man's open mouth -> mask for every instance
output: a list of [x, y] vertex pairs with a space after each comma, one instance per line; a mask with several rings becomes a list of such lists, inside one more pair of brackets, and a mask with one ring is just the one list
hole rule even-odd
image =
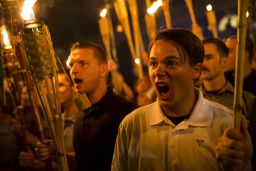
[[83, 82], [83, 80], [78, 78], [74, 78], [74, 82], [75, 84], [79, 84]]
[[164, 83], [157, 83], [156, 86], [158, 90], [158, 92], [162, 95], [164, 95], [169, 92], [169, 88], [168, 84]]

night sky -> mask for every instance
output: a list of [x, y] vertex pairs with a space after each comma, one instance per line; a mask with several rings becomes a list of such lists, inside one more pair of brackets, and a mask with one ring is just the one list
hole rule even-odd
[[[102, 43], [98, 26], [99, 12], [104, 7], [104, 3], [107, 0], [38, 0], [34, 8], [36, 17], [43, 21], [48, 25], [52, 38], [56, 53], [65, 61], [68, 55], [68, 50], [72, 43], [76, 41], [87, 40], [94, 41]], [[211, 3], [217, 15], [217, 20], [219, 21], [226, 15], [231, 13], [236, 14], [237, 8], [236, 1], [230, 0], [193, 0], [194, 9], [198, 23], [203, 30], [205, 38], [212, 36], [207, 27], [207, 23], [205, 13], [206, 9], [205, 8], [207, 4]], [[129, 76], [132, 73], [129, 71], [131, 67], [131, 58], [129, 55], [129, 49], [126, 43], [126, 40], [123, 33], [119, 33], [115, 32], [116, 41], [118, 50], [118, 56], [121, 70], [129, 84], [133, 84], [134, 80]], [[191, 29], [191, 20], [186, 6], [183, 0], [170, 0], [171, 16], [173, 27], [179, 27]], [[148, 44], [146, 32], [145, 30], [144, 15], [146, 13], [145, 0], [138, 0], [139, 11], [140, 15], [140, 24], [145, 45]], [[165, 28], [163, 13], [160, 8], [156, 14], [157, 24], [157, 29]], [[115, 29], [118, 22], [113, 8], [112, 7], [111, 12], [114, 27]], [[225, 37], [227, 32], [219, 33], [220, 37]], [[112, 5], [114, 0], [108, 1]]]

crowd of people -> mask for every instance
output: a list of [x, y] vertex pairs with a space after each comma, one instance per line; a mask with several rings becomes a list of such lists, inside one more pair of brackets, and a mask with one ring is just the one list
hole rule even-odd
[[[235, 69], [235, 54], [237, 46], [236, 34], [231, 36], [224, 40], [216, 38], [208, 38], [202, 41], [191, 32], [183, 29], [167, 29], [158, 32], [155, 38], [149, 46], [148, 57], [148, 74], [137, 81], [134, 87], [129, 87], [119, 71], [114, 61], [108, 61], [103, 47], [96, 42], [77, 42], [72, 45], [67, 61], [67, 70], [60, 69], [58, 74], [60, 99], [63, 115], [63, 132], [68, 166], [70, 171], [145, 171], [149, 170], [158, 171], [170, 170], [186, 171], [190, 170], [199, 171], [204, 170], [215, 171], [220, 170], [231, 171], [251, 171], [256, 170], [256, 125], [256, 71], [253, 67], [254, 59], [254, 45], [252, 40], [247, 37], [244, 60], [244, 84], [241, 129], [237, 131], [233, 126], [233, 112]], [[46, 139], [42, 141], [38, 136], [38, 131], [34, 126], [35, 119], [32, 114], [27, 115], [24, 123], [27, 142], [26, 149], [20, 147], [19, 139], [20, 129], [19, 119], [15, 118], [11, 97], [6, 91], [7, 96], [1, 99], [0, 130], [0, 152], [6, 156], [0, 155], [0, 170], [6, 171], [27, 170], [48, 170], [47, 161], [51, 161], [52, 170], [58, 170], [58, 161], [56, 157], [56, 148], [45, 126]], [[79, 95], [85, 94], [92, 105], [85, 109], [80, 109], [75, 102]], [[31, 113], [30, 105], [28, 101], [26, 113]]]

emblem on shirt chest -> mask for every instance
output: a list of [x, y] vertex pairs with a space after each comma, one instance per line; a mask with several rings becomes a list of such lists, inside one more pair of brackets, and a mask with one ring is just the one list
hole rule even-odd
[[199, 147], [204, 143], [204, 140], [202, 139], [196, 139], [196, 141]]
[[202, 129], [198, 129], [197, 132], [196, 136], [195, 134], [194, 136], [194, 140], [195, 140], [197, 145], [199, 146], [197, 147], [200, 147], [208, 143], [209, 139], [209, 136], [206, 130]]

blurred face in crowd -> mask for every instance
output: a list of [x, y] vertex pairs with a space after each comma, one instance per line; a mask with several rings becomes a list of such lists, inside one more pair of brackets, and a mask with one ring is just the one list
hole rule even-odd
[[72, 101], [75, 94], [75, 93], [70, 85], [66, 75], [63, 73], [59, 74], [58, 75], [59, 84], [59, 88], [61, 103], [64, 104], [68, 102]]
[[205, 45], [204, 43], [205, 56], [203, 61], [202, 70], [200, 78], [204, 80], [212, 80], [214, 79], [224, 72], [225, 66], [226, 68], [227, 58], [225, 57], [221, 57], [220, 53], [218, 51], [217, 46], [213, 43], [206, 43]]
[[194, 93], [194, 81], [200, 74], [200, 66], [199, 68], [195, 65], [194, 67], [189, 65], [189, 60], [186, 53], [182, 51], [181, 47], [176, 44], [175, 42], [166, 40], [158, 40], [154, 42], [154, 43], [150, 51], [149, 56], [149, 73], [150, 79], [155, 90], [160, 104], [162, 108], [170, 108], [168, 109], [181, 108], [185, 105], [190, 103], [191, 101], [188, 102], [189, 97], [193, 97]]
[[107, 65], [108, 64], [100, 64], [97, 59], [96, 56], [95, 49], [91, 48], [79, 48], [71, 51], [70, 55], [68, 60], [69, 60], [70, 73], [72, 78], [74, 82], [74, 86], [77, 92], [80, 93], [85, 93], [90, 97], [98, 91], [102, 83], [106, 78], [107, 72], [108, 72]]
[[229, 49], [228, 60], [228, 64], [226, 70], [227, 71], [231, 71], [235, 70], [236, 58], [236, 54], [237, 42], [236, 38], [232, 37], [230, 38], [228, 38], [225, 43], [228, 49]]
[[137, 86], [136, 84], [136, 89], [137, 93], [141, 94], [139, 93], [145, 93], [151, 88], [151, 84], [149, 78], [146, 76], [144, 77], [138, 81]]

